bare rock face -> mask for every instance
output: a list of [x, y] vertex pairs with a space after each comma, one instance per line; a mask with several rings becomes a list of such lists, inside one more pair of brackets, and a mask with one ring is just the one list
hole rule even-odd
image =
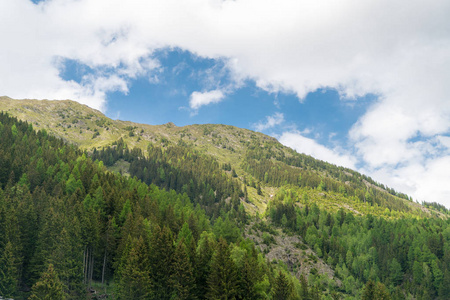
[[309, 274], [325, 275], [331, 280], [335, 281], [338, 286], [342, 286], [342, 282], [337, 278], [335, 276], [333, 269], [311, 249], [303, 242], [300, 236], [290, 235], [284, 233], [279, 229], [277, 229], [276, 234], [272, 234], [269, 238], [258, 229], [256, 229], [250, 224], [246, 229], [245, 236], [255, 242], [255, 243], [265, 255], [268, 260], [273, 263], [282, 262], [286, 264], [290, 272], [298, 278], [302, 275], [308, 278]]

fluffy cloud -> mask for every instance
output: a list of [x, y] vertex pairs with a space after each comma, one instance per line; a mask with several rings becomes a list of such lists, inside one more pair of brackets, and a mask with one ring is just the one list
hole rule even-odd
[[[427, 3], [416, 1], [405, 4], [386, 0], [378, 1], [286, 0], [282, 1], [256, 0], [224, 1], [220, 0], [162, 1], [77, 0], [61, 0], [45, 1], [36, 6], [27, 0], [2, 1], [0, 15], [2, 22], [0, 37], [9, 46], [1, 48], [2, 70], [0, 76], [4, 93], [12, 95], [32, 95], [41, 86], [48, 86], [59, 97], [58, 90], [70, 95], [87, 86], [76, 86], [59, 78], [55, 58], [62, 57], [77, 60], [93, 68], [108, 66], [123, 76], [134, 76], [148, 72], [152, 65], [142, 64], [157, 48], [178, 47], [204, 57], [225, 59], [236, 78], [254, 79], [258, 86], [269, 91], [287, 91], [296, 93], [302, 99], [307, 93], [324, 86], [336, 88], [344, 97], [353, 97], [371, 92], [391, 97], [396, 96], [401, 101], [423, 102], [423, 93], [436, 104], [442, 104], [442, 95], [447, 96], [450, 43], [448, 34], [450, 2], [444, 0]], [[411, 95], [404, 92], [411, 89], [422, 91]]]
[[217, 103], [221, 101], [222, 101], [225, 96], [225, 94], [220, 90], [211, 90], [213, 91], [203, 92], [194, 92], [191, 94], [189, 104], [191, 109], [196, 110], [197, 110], [202, 106], [207, 105], [213, 103]]
[[281, 113], [280, 112], [276, 112], [273, 116], [267, 116], [265, 122], [259, 122], [253, 125], [254, 129], [257, 131], [262, 131], [267, 129], [272, 128], [283, 123], [284, 121], [284, 115]]
[[281, 143], [296, 150], [297, 152], [306, 154], [325, 161], [338, 165], [347, 167], [355, 170], [356, 159], [348, 154], [343, 153], [338, 149], [334, 149], [332, 150], [324, 146], [319, 144], [315, 141], [302, 135], [301, 133], [297, 132], [284, 132], [279, 139]]
[[[450, 26], [450, 0], [425, 1], [413, 0], [408, 2], [384, 0], [370, 1], [348, 0], [339, 1], [329, 0], [237, 0], [144, 1], [136, 0], [60, 0], [46, 1], [36, 5], [27, 0], [0, 1], [0, 93], [15, 98], [40, 98], [59, 99], [70, 98], [100, 109], [105, 107], [107, 93], [113, 91], [127, 92], [131, 79], [141, 76], [154, 77], [153, 71], [159, 64], [152, 57], [153, 51], [164, 48], [178, 48], [189, 51], [199, 56], [224, 61], [235, 81], [252, 80], [261, 88], [271, 92], [294, 92], [301, 100], [310, 92], [323, 87], [335, 88], [345, 99], [372, 93], [379, 95], [379, 101], [352, 128], [350, 136], [358, 155], [370, 174], [394, 173], [402, 168], [425, 171], [424, 176], [439, 179], [436, 162], [449, 168], [447, 152], [429, 153], [437, 136], [448, 135], [450, 128]], [[61, 59], [72, 59], [91, 68], [93, 73], [79, 82], [67, 81], [60, 77]], [[399, 172], [398, 176], [407, 176], [407, 182], [403, 182], [415, 196], [425, 195], [425, 186], [431, 186], [427, 180]], [[190, 102], [192, 108], [223, 99], [217, 91], [214, 98], [208, 93], [191, 95]], [[433, 192], [433, 199], [450, 205], [447, 192]]]

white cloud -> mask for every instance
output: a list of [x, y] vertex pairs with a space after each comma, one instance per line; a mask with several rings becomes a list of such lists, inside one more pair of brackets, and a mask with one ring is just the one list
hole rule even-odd
[[360, 171], [371, 175], [374, 179], [409, 195], [412, 195], [414, 199], [421, 201], [435, 201], [450, 207], [449, 203], [450, 195], [450, 174], [448, 171], [450, 167], [450, 156], [445, 156], [430, 160], [425, 163], [419, 163], [411, 162], [396, 168], [392, 168], [387, 166], [374, 170], [365, 169]]
[[267, 116], [265, 122], [263, 122], [261, 121], [255, 124], [253, 124], [253, 128], [257, 131], [263, 131], [267, 129], [272, 128], [283, 123], [284, 121], [284, 114], [279, 112], [277, 112], [272, 116]]
[[[400, 167], [425, 170], [430, 175], [437, 174], [435, 163], [446, 164], [449, 152], [435, 153], [430, 159], [430, 148], [435, 147], [435, 136], [449, 135], [450, 127], [450, 33], [450, 0], [425, 1], [355, 0], [246, 0], [230, 1], [214, 0], [166, 1], [114, 0], [52, 0], [35, 5], [27, 0], [0, 1], [0, 93], [15, 98], [73, 99], [100, 109], [104, 108], [107, 93], [116, 90], [127, 92], [131, 79], [140, 76], [154, 78], [153, 71], [160, 67], [151, 55], [156, 49], [177, 48], [189, 51], [198, 56], [223, 60], [236, 83], [250, 78], [261, 88], [271, 92], [290, 92], [302, 99], [310, 92], [325, 87], [337, 88], [342, 97], [352, 98], [370, 93], [380, 95], [380, 100], [352, 128], [350, 135], [359, 156], [369, 171], [386, 170], [393, 173]], [[94, 77], [85, 78], [81, 83], [63, 80], [59, 75], [59, 58], [76, 60], [94, 70]], [[207, 92], [190, 95], [193, 108], [224, 99], [217, 93], [214, 98]], [[409, 176], [408, 183], [414, 196], [423, 194], [426, 189], [419, 186], [432, 185], [424, 178]], [[432, 199], [450, 205], [445, 189], [437, 187]], [[219, 84], [203, 87], [207, 90], [223, 90]], [[417, 134], [422, 137], [420, 143], [410, 142]]]
[[298, 132], [284, 132], [279, 139], [280, 142], [285, 145], [292, 148], [298, 152], [313, 156], [315, 158], [326, 161], [330, 163], [349, 168], [355, 169], [356, 159], [348, 154], [343, 153], [338, 149], [334, 149], [332, 150], [318, 143], [312, 139], [306, 137], [302, 135]]
[[212, 103], [218, 103], [222, 101], [225, 96], [225, 94], [220, 90], [211, 90], [213, 91], [201, 92], [193, 92], [190, 97], [189, 104], [191, 109], [196, 110], [198, 110], [201, 106], [208, 105]]

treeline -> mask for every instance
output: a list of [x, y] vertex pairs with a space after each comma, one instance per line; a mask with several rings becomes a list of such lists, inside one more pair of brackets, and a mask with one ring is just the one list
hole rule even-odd
[[[248, 148], [246, 156], [248, 160], [265, 161], [272, 159], [272, 161], [282, 162], [285, 165], [306, 170], [313, 170], [319, 174], [336, 179], [343, 183], [346, 182], [351, 183], [357, 187], [364, 188], [367, 184], [371, 184], [376, 188], [381, 188], [390, 194], [407, 200], [412, 200], [406, 194], [398, 192], [391, 188], [387, 187], [382, 184], [378, 183], [371, 178], [367, 176], [350, 169], [332, 164], [321, 160], [316, 159], [308, 155], [298, 153], [292, 149], [284, 147], [279, 143], [275, 141], [264, 141], [262, 145], [256, 138], [247, 143]], [[284, 180], [280, 180], [275, 176], [271, 176], [274, 178], [277, 185], [283, 185]]]
[[187, 195], [150, 186], [136, 179], [106, 172], [102, 162], [92, 160], [74, 147], [67, 145], [43, 131], [35, 132], [32, 126], [0, 113], [0, 296], [18, 299], [85, 299], [94, 283], [99, 284], [117, 299], [300, 299], [302, 294], [318, 300], [318, 292], [304, 282], [300, 283], [288, 273], [271, 266], [255, 248], [252, 242], [242, 239], [240, 230], [235, 223], [237, 212], [232, 208], [225, 210], [212, 222], [200, 205], [194, 205]]
[[288, 193], [282, 193], [271, 202], [268, 208], [268, 214], [273, 222], [291, 232], [302, 236], [305, 242], [326, 262], [335, 269], [336, 275], [343, 280], [342, 292], [355, 295], [359, 298], [363, 297], [365, 290], [370, 289], [381, 291], [389, 299], [450, 299], [450, 221], [433, 218], [427, 219], [407, 218], [391, 220], [375, 217], [370, 214], [362, 216], [356, 216], [341, 209], [336, 212], [322, 210], [315, 204], [298, 206], [295, 199]]
[[432, 208], [436, 210], [446, 214], [450, 214], [450, 211], [443, 205], [435, 202], [431, 202], [423, 201], [422, 204], [425, 207]]
[[121, 159], [130, 163], [129, 173], [147, 184], [154, 184], [167, 190], [174, 190], [180, 193], [186, 193], [190, 199], [206, 210], [208, 214], [215, 217], [219, 216], [221, 210], [229, 211], [233, 209], [239, 213], [239, 218], [245, 222], [245, 215], [239, 200], [245, 196], [238, 181], [234, 179], [225, 172], [216, 159], [208, 155], [202, 154], [186, 144], [162, 146], [149, 144], [145, 156], [140, 149], [136, 148], [129, 150], [121, 138], [115, 145], [98, 150], [94, 149], [92, 158], [104, 161], [106, 165], [111, 166]]
[[408, 199], [407, 195], [400, 194], [391, 189], [388, 191], [384, 190], [385, 187], [375, 183], [369, 178], [351, 170], [335, 166], [308, 156], [295, 153], [292, 149], [292, 153], [288, 156], [273, 143], [268, 143], [265, 147], [257, 146], [250, 147], [241, 165], [244, 170], [253, 176], [262, 183], [279, 187], [287, 185], [292, 185], [303, 187], [316, 188], [325, 191], [331, 191], [341, 193], [347, 197], [356, 197], [362, 202], [366, 202], [372, 205], [376, 204], [390, 209], [405, 212], [411, 211], [411, 207], [401, 199], [396, 197], [400, 197]]

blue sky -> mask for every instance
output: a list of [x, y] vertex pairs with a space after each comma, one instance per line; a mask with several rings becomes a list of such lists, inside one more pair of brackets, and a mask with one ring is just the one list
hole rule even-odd
[[207, 0], [164, 1], [118, 0], [15, 0], [0, 2], [0, 37], [3, 45], [0, 49], [0, 94], [19, 99], [71, 99], [100, 110], [110, 117], [150, 124], [173, 122], [179, 126], [198, 123], [221, 123], [259, 131], [277, 137], [281, 143], [317, 158], [355, 169], [418, 200], [435, 201], [450, 207], [450, 74], [450, 1], [417, 2], [408, 6], [402, 1], [378, 0], [361, 1], [355, 0]]
[[[210, 123], [231, 125], [252, 130], [257, 130], [273, 136], [279, 136], [285, 130], [297, 130], [326, 146], [335, 147], [336, 145], [345, 146], [348, 141], [348, 132], [352, 126], [365, 112], [368, 106], [376, 100], [376, 96], [370, 95], [350, 100], [342, 99], [336, 90], [324, 88], [310, 93], [301, 101], [294, 93], [269, 92], [257, 87], [253, 81], [248, 80], [228, 94], [221, 102], [202, 106], [197, 111], [189, 108], [189, 99], [192, 92], [206, 90], [210, 84], [209, 77], [213, 76], [217, 84], [226, 86], [232, 84], [221, 60], [200, 58], [190, 52], [177, 49], [167, 49], [153, 55], [161, 64], [160, 70], [150, 75], [130, 80], [128, 93], [118, 92], [108, 93], [105, 114], [111, 118], [156, 125], [172, 122], [179, 126]], [[92, 69], [73, 60], [67, 60], [60, 68], [61, 72], [60, 76], [66, 80], [71, 80], [81, 83], [83, 76], [96, 73]], [[266, 122], [266, 118], [277, 113], [283, 115], [282, 123], [260, 130], [257, 124]]]

